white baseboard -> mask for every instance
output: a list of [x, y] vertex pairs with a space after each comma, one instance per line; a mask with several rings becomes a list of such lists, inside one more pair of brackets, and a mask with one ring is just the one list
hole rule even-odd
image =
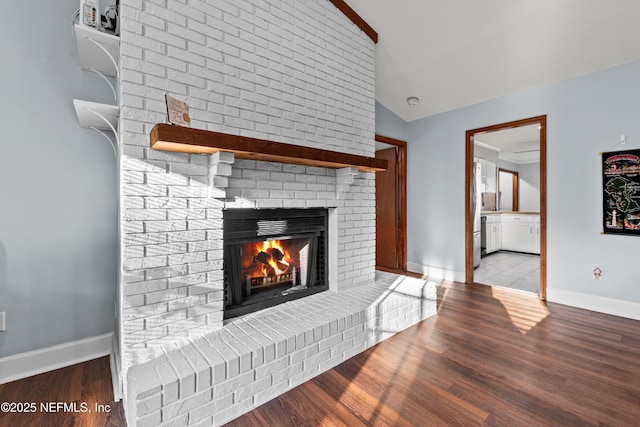
[[0, 384], [6, 383], [90, 360], [109, 355], [112, 350], [112, 340], [113, 332], [98, 336], [45, 348], [0, 358]]
[[640, 303], [621, 300], [559, 289], [547, 288], [547, 301], [589, 310], [618, 316], [638, 320], [640, 320]]
[[418, 263], [411, 262], [407, 262], [407, 270], [413, 272], [423, 274], [428, 277], [446, 280], [461, 282], [465, 282], [464, 272], [458, 272], [437, 267], [426, 266]]

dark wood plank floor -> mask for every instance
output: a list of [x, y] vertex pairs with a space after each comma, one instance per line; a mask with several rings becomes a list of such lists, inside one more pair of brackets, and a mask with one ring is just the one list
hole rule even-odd
[[[60, 369], [28, 378], [0, 385], [0, 405], [4, 402], [14, 404], [12, 409], [18, 410], [26, 405], [30, 411], [35, 402], [35, 412], [0, 412], [0, 427], [14, 427], [65, 426], [70, 427], [109, 426], [122, 427], [126, 425], [121, 402], [114, 402], [109, 357], [104, 357], [83, 363]], [[101, 405], [102, 412], [96, 412], [96, 404]], [[67, 403], [67, 407], [59, 406], [55, 402]], [[88, 412], [81, 412], [86, 408]]]
[[[454, 284], [444, 285], [439, 314], [395, 336], [232, 422], [227, 426], [481, 426], [640, 426], [640, 322], [539, 301], [536, 296], [482, 285]], [[111, 404], [112, 412], [100, 414], [0, 414], [0, 426], [125, 426], [122, 405], [113, 403], [108, 357], [0, 386], [0, 402], [43, 402], [54, 401]]]
[[640, 426], [640, 322], [539, 301], [536, 296], [482, 285], [444, 284], [444, 295], [437, 315], [393, 337], [230, 423], [226, 427], [271, 426], [529, 426]]

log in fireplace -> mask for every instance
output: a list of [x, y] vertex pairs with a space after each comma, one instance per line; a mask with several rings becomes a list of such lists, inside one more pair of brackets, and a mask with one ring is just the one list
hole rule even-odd
[[228, 209], [223, 212], [225, 318], [231, 318], [323, 291], [328, 289], [327, 269], [328, 223], [328, 209]]

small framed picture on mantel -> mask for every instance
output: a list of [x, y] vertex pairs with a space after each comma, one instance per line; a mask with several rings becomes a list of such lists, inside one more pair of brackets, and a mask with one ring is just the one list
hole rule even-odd
[[165, 95], [168, 116], [168, 120], [171, 124], [183, 126], [190, 127], [190, 122], [189, 109], [188, 105], [184, 102], [172, 97], [168, 95]]

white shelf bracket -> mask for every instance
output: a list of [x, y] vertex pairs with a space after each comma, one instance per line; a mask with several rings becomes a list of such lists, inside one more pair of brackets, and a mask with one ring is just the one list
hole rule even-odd
[[97, 74], [104, 79], [104, 81], [108, 84], [112, 91], [114, 97], [114, 101], [118, 102], [117, 101], [117, 94], [114, 86], [104, 74], [97, 70], [89, 66], [88, 70]]
[[[91, 129], [97, 132], [107, 139], [111, 146], [115, 157], [117, 158], [117, 150], [116, 145], [112, 139], [105, 133], [101, 130], [95, 127], [91, 127], [88, 129]], [[117, 135], [116, 138], [117, 140]]]
[[117, 61], [105, 47], [97, 41], [85, 35], [83, 35], [83, 37], [93, 43], [101, 49], [108, 57], [112, 63], [114, 67], [115, 71], [117, 77], [119, 77], [119, 69]]
[[113, 125], [101, 114], [91, 109], [86, 108], [86, 111], [90, 112], [101, 119], [109, 128], [113, 133], [115, 140], [115, 144], [105, 133], [100, 130], [94, 127], [89, 127], [94, 130], [95, 130], [107, 138], [111, 144], [114, 150], [114, 154], [117, 158], [117, 148], [120, 144], [119, 145], [119, 140], [117, 132]]

